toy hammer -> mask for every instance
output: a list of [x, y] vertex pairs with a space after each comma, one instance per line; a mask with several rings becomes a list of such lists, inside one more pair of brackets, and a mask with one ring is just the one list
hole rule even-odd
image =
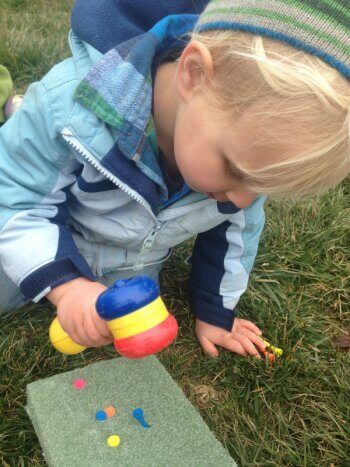
[[[137, 276], [132, 278], [118, 280], [110, 287], [100, 294], [96, 302], [96, 309], [99, 316], [105, 320], [114, 338], [115, 349], [123, 356], [130, 358], [141, 358], [159, 352], [171, 344], [177, 335], [178, 327], [176, 320], [167, 310], [164, 303], [159, 294], [159, 289], [154, 280], [147, 276]], [[64, 332], [56, 316], [50, 327], [49, 334], [52, 345], [62, 353], [70, 355], [77, 354], [87, 349], [72, 340], [68, 334]]]

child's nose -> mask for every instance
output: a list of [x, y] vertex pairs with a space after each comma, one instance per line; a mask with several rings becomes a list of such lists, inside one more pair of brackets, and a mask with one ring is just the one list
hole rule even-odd
[[249, 193], [231, 191], [226, 193], [226, 195], [231, 202], [237, 207], [241, 209], [242, 209], [246, 208], [252, 204], [256, 196], [255, 194], [248, 192]]

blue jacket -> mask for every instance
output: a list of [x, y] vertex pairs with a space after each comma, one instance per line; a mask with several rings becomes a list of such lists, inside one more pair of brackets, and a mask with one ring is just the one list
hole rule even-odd
[[[102, 273], [91, 257], [78, 250], [74, 240], [78, 234], [94, 245], [107, 244], [114, 248], [115, 265], [119, 268], [134, 266], [136, 272], [142, 265], [163, 261], [173, 246], [197, 234], [193, 255], [190, 289], [192, 311], [202, 320], [229, 330], [232, 325], [235, 306], [245, 289], [257, 250], [259, 237], [264, 223], [263, 198], [257, 198], [249, 209], [239, 210], [230, 203], [218, 203], [202, 194], [191, 192], [161, 210], [167, 195], [162, 174], [156, 162], [156, 143], [150, 122], [151, 96], [149, 77], [146, 72], [157, 55], [178, 47], [177, 36], [192, 28], [195, 20], [193, 16], [181, 15], [164, 19], [148, 33], [134, 40], [129, 40], [104, 55], [71, 33], [70, 40], [72, 56], [54, 67], [41, 81], [30, 86], [25, 96], [22, 107], [0, 130], [0, 258], [5, 272], [20, 288], [23, 294], [36, 302], [54, 287], [82, 275], [93, 280]], [[111, 82], [113, 93], [103, 86]]]

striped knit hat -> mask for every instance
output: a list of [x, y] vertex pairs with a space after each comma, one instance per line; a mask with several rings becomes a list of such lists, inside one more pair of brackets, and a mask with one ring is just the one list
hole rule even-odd
[[200, 16], [195, 29], [198, 32], [215, 29], [226, 29], [241, 30], [268, 37], [285, 42], [295, 47], [317, 56], [335, 68], [346, 77], [350, 79], [350, 0], [212, 0]]

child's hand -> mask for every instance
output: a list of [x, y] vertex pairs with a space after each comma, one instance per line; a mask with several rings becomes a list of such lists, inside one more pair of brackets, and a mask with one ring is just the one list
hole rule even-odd
[[221, 328], [204, 322], [196, 318], [196, 324], [195, 331], [198, 339], [205, 353], [206, 353], [216, 358], [219, 354], [216, 345], [220, 346], [240, 355], [244, 356], [251, 355], [261, 359], [259, 352], [265, 350], [266, 346], [260, 338], [262, 332], [252, 322], [243, 319], [235, 318], [231, 332], [225, 330]]
[[108, 344], [113, 342], [113, 338], [105, 321], [99, 317], [95, 308], [95, 304], [98, 297], [106, 288], [103, 284], [90, 281], [84, 278], [78, 278], [66, 283], [54, 289], [48, 294], [47, 298], [55, 304], [57, 308], [57, 317], [64, 331], [78, 344], [88, 347], [96, 347]]

